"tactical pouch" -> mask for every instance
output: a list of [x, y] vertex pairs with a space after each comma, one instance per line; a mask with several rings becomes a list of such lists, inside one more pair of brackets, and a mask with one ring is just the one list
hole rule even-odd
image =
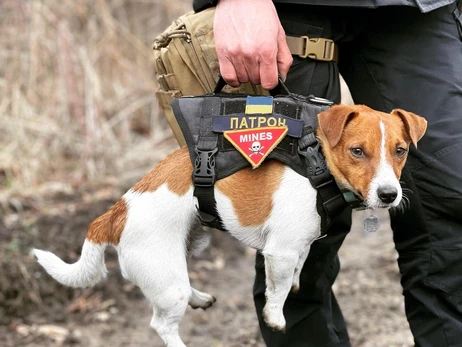
[[[171, 104], [172, 99], [183, 96], [201, 95], [212, 92], [218, 80], [219, 66], [214, 44], [213, 27], [215, 8], [210, 8], [199, 12], [190, 12], [178, 18], [160, 35], [154, 41], [153, 50], [155, 63], [154, 67], [159, 86], [156, 94], [160, 107], [180, 145], [185, 145], [185, 142], [172, 111]], [[236, 88], [226, 87], [226, 91], [245, 94], [269, 95], [267, 91], [258, 86], [248, 83]]]

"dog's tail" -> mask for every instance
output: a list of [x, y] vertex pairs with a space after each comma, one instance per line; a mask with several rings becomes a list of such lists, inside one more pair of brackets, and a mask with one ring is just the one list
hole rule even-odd
[[83, 246], [80, 259], [75, 264], [67, 264], [54, 254], [50, 252], [34, 249], [34, 253], [38, 261], [53, 278], [64, 285], [72, 287], [86, 287], [94, 285], [106, 277], [107, 271], [104, 261], [104, 251], [108, 244], [116, 245], [119, 243], [120, 237], [125, 225], [126, 217], [126, 205], [122, 198], [107, 212], [93, 221], [90, 226]]
[[107, 272], [104, 262], [104, 251], [107, 245], [96, 244], [85, 239], [80, 259], [75, 264], [67, 264], [54, 254], [50, 252], [34, 249], [34, 253], [38, 260], [38, 261], [53, 278], [64, 285], [72, 287], [84, 287], [93, 286], [105, 277]]

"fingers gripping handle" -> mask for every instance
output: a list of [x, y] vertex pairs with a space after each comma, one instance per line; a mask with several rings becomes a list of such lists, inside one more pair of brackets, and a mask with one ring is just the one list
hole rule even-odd
[[[273, 89], [269, 91], [272, 96], [279, 95], [288, 95], [291, 93], [290, 92], [284, 83], [281, 76], [279, 74], [278, 76], [278, 85]], [[227, 85], [227, 83], [220, 74], [219, 78], [217, 83], [213, 92], [215, 94], [222, 92], [223, 88]]]

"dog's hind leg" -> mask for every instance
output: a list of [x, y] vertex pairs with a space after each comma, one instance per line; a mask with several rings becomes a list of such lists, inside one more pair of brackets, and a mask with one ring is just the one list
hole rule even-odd
[[[196, 223], [191, 229], [188, 236], [188, 245], [187, 249], [188, 253], [188, 258], [199, 255], [210, 243], [211, 237], [211, 232], [209, 228], [200, 226], [200, 223]], [[192, 292], [189, 301], [189, 305], [194, 309], [201, 308], [205, 310], [211, 306], [216, 302], [216, 299], [211, 295], [207, 293], [204, 293], [193, 288], [191, 288]]]
[[152, 248], [152, 249], [147, 248], [130, 257], [129, 263], [125, 262], [125, 266], [131, 265], [132, 269], [134, 263], [138, 263], [137, 274], [125, 270], [134, 283], [138, 285], [152, 307], [153, 314], [150, 325], [158, 334], [167, 346], [172, 347], [185, 347], [179, 336], [179, 324], [184, 315], [191, 297], [192, 293], [188, 276], [185, 256], [184, 252], [181, 258], [179, 252], [179, 245], [172, 244], [170, 250], [173, 254], [177, 253], [179, 256], [167, 259], [167, 255], [163, 253], [163, 257], [148, 259], [149, 255], [160, 253], [159, 249]]
[[179, 324], [187, 308], [192, 292], [188, 276], [187, 265], [187, 241], [190, 228], [195, 219], [195, 208], [193, 203], [192, 188], [183, 197], [173, 193], [164, 185], [153, 193], [140, 194], [135, 192], [128, 197], [129, 205], [129, 210], [125, 228], [118, 247], [119, 261], [123, 275], [139, 287], [152, 306], [153, 314], [151, 321], [151, 326], [169, 347], [185, 347], [179, 336]]
[[[155, 275], [156, 283], [151, 285], [149, 281], [140, 285], [141, 290], [150, 303], [153, 310], [153, 314], [150, 325], [158, 334], [168, 347], [185, 347], [179, 335], [179, 324], [184, 315], [188, 305], [192, 292], [187, 274], [186, 264], [182, 263], [172, 267], [166, 268], [164, 273], [152, 271]], [[174, 273], [174, 276], [169, 276], [170, 273]]]
[[[176, 296], [171, 295], [171, 293], [165, 292], [164, 295], [157, 294], [155, 299], [156, 303], [153, 306], [153, 314], [150, 325], [159, 335], [168, 347], [187, 347], [182, 341], [179, 335], [179, 324], [186, 310], [188, 302], [184, 296], [181, 296], [179, 301]], [[151, 302], [152, 297], [144, 291], [144, 293]]]

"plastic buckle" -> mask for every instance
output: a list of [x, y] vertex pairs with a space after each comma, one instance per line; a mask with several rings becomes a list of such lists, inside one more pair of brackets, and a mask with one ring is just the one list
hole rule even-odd
[[310, 132], [304, 135], [299, 141], [299, 146], [298, 150], [301, 155], [305, 156], [305, 154], [307, 150], [307, 148], [312, 147], [314, 146], [316, 149], [316, 145], [318, 145], [318, 151], [319, 149], [319, 144], [318, 140], [317, 140], [314, 132], [310, 126]]
[[[326, 172], [327, 172], [327, 166], [324, 157], [320, 151], [320, 145], [314, 136], [314, 133], [312, 133], [307, 136], [313, 135], [315, 142], [313, 147], [313, 143], [308, 145], [305, 150], [298, 148], [298, 153], [306, 158], [307, 164], [308, 176], [311, 177], [316, 176], [320, 176]], [[318, 187], [326, 184], [324, 183]]]
[[218, 148], [208, 151], [203, 151], [195, 147], [195, 151], [197, 155], [195, 161], [195, 165], [193, 173], [193, 179], [195, 186], [200, 187], [212, 187], [216, 181], [215, 164], [215, 155], [218, 151]]
[[326, 61], [330, 61], [335, 60], [335, 44], [333, 40], [322, 38], [310, 38], [307, 36], [301, 36], [301, 38], [305, 40], [304, 47], [304, 53], [299, 55], [300, 57], [304, 59], [308, 57], [315, 60]]

